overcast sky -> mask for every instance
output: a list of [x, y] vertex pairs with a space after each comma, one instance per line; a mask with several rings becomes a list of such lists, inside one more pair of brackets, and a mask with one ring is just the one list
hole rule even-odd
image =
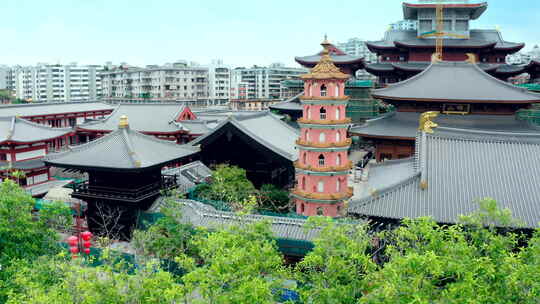
[[[214, 59], [223, 59], [226, 64], [233, 66], [267, 65], [274, 62], [281, 62], [294, 67], [294, 56], [310, 55], [320, 50], [319, 44], [326, 32], [331, 42], [343, 41], [353, 37], [375, 40], [381, 39], [389, 23], [402, 19], [402, 1], [398, 0], [193, 0], [0, 0], [0, 64], [34, 64], [38, 62], [95, 64], [127, 62], [134, 65], [159, 64], [183, 59], [204, 64]], [[492, 28], [499, 25], [506, 41], [525, 42], [527, 50], [540, 41], [540, 0], [491, 0], [487, 12], [477, 21], [473, 22], [473, 28]]]

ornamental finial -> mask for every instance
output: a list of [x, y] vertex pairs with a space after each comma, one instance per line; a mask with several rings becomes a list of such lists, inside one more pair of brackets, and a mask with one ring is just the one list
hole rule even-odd
[[419, 126], [418, 130], [424, 132], [432, 134], [433, 132], [432, 128], [434, 128], [438, 127], [438, 124], [437, 124], [431, 120], [435, 118], [439, 115], [440, 112], [436, 111], [429, 111], [422, 114], [421, 114], [419, 122]]
[[120, 118], [120, 119], [118, 127], [121, 128], [125, 128], [129, 127], [128, 117], [126, 115], [122, 115]]

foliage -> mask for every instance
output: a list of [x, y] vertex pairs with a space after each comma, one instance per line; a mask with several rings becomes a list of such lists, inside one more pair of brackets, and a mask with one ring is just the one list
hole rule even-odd
[[284, 275], [284, 270], [282, 266], [282, 259], [278, 252], [275, 244], [271, 239], [271, 232], [268, 224], [261, 223], [240, 227], [231, 227], [212, 233], [199, 236], [193, 243], [198, 247], [203, 264], [201, 267], [196, 267], [197, 263], [190, 257], [184, 255], [177, 260], [190, 272], [183, 277], [189, 295], [195, 292], [201, 294], [201, 299], [192, 299], [194, 303], [275, 303], [272, 291], [281, 286]]
[[217, 166], [212, 175], [212, 182], [207, 192], [201, 192], [203, 198], [224, 201], [230, 204], [233, 204], [236, 210], [241, 209], [242, 202], [249, 202], [251, 196], [255, 194], [256, 190], [252, 183], [247, 178], [245, 170], [238, 167], [222, 164]]
[[266, 210], [273, 212], [288, 212], [291, 206], [290, 203], [289, 192], [281, 189], [272, 184], [265, 184], [260, 188], [259, 194], [260, 208]]

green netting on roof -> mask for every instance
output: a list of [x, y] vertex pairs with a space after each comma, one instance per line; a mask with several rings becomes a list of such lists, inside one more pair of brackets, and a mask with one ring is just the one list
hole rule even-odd
[[519, 110], [516, 112], [516, 116], [518, 120], [522, 120], [540, 126], [540, 104], [536, 103], [538, 104], [533, 104], [531, 108], [529, 109], [525, 109]]
[[278, 250], [284, 254], [284, 255], [301, 257], [304, 256], [313, 250], [314, 246], [313, 242], [300, 240], [284, 239], [277, 239], [276, 241], [278, 246]]
[[540, 92], [540, 84], [536, 83], [528, 83], [526, 84], [519, 84], [516, 86], [520, 87], [525, 88], [532, 91]]

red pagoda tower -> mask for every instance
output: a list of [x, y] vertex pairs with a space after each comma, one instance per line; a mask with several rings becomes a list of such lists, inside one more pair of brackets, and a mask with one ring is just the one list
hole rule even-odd
[[349, 98], [344, 95], [345, 83], [350, 76], [335, 66], [330, 56], [330, 44], [326, 39], [322, 44], [324, 49], [320, 60], [310, 73], [300, 76], [304, 81], [304, 94], [301, 98], [303, 110], [303, 116], [298, 121], [301, 128], [301, 134], [297, 142], [299, 150], [299, 159], [295, 164], [297, 185], [292, 194], [295, 200], [297, 213], [308, 216], [321, 215], [334, 217], [339, 216], [343, 209], [344, 201], [352, 197], [352, 188], [348, 187], [348, 172], [351, 167], [347, 152], [352, 141], [347, 138], [347, 129], [351, 121], [346, 116], [346, 106]]

